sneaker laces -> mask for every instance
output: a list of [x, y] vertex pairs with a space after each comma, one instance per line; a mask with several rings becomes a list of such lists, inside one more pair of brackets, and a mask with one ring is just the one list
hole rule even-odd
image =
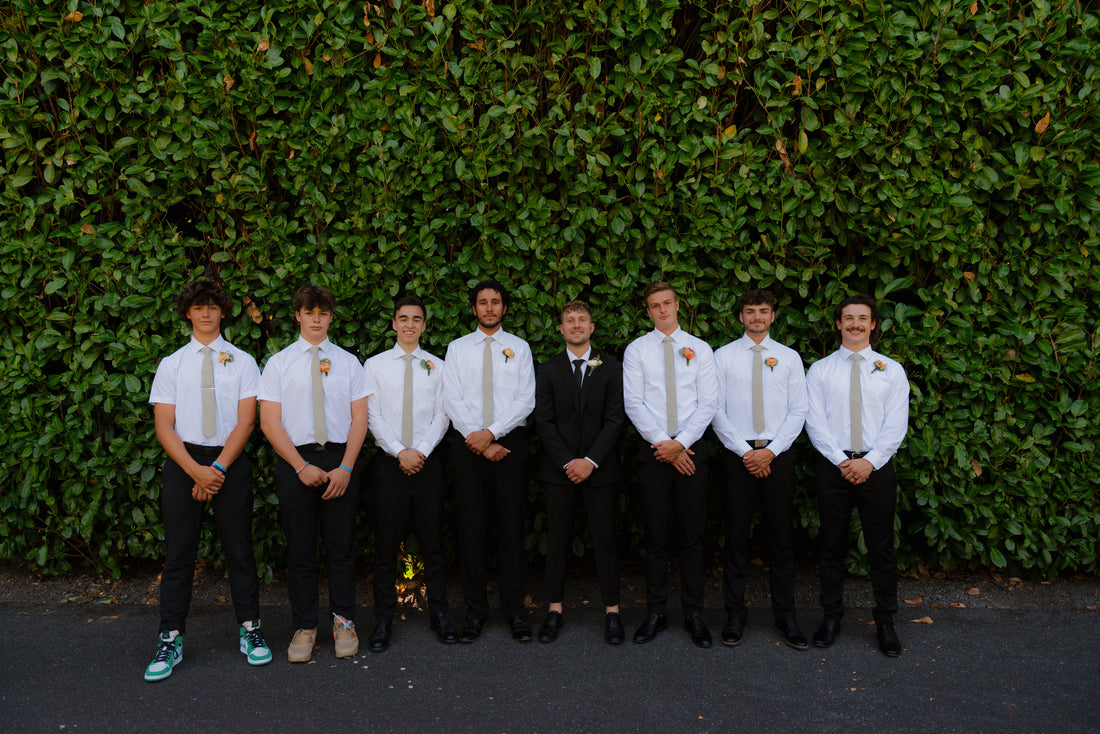
[[335, 613], [333, 613], [334, 621], [334, 625], [337, 623], [341, 625], [344, 631], [351, 631], [354, 635], [354, 623], [351, 621], [346, 619]]
[[169, 661], [173, 654], [175, 647], [175, 640], [161, 640], [158, 645], [158, 647], [154, 657], [154, 662], [164, 663]]
[[245, 636], [251, 648], [268, 648], [259, 626], [255, 626], [252, 630], [245, 629]]

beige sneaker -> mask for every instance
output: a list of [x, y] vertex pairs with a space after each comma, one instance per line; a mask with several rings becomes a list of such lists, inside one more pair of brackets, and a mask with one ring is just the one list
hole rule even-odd
[[359, 643], [354, 623], [334, 613], [333, 626], [333, 632], [336, 657], [341, 658], [353, 657], [358, 653]]
[[308, 662], [311, 660], [316, 638], [316, 628], [312, 629], [297, 629], [288, 648], [288, 660], [292, 663], [297, 663]]

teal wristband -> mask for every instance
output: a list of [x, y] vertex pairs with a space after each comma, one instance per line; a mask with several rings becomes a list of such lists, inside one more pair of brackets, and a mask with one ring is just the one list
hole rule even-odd
[[219, 470], [223, 473], [227, 473], [227, 469], [217, 461], [213, 461], [211, 466]]
[[308, 466], [310, 465], [310, 462], [306, 461], [301, 468], [295, 470], [295, 474], [297, 475]]
[[338, 467], [343, 469], [349, 473], [353, 473], [351, 469], [341, 463]]

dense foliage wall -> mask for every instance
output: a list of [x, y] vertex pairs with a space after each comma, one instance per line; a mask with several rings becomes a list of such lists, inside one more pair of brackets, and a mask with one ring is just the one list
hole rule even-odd
[[[186, 280], [205, 273], [222, 279], [240, 305], [225, 332], [262, 361], [295, 336], [289, 295], [306, 281], [330, 287], [340, 300], [333, 338], [366, 356], [388, 344], [388, 313], [394, 295], [416, 291], [432, 304], [427, 345], [441, 355], [448, 341], [472, 328], [464, 292], [475, 280], [494, 275], [515, 286], [508, 327], [529, 339], [538, 360], [557, 350], [556, 309], [573, 296], [589, 298], [598, 313], [598, 342], [619, 352], [647, 327], [638, 292], [652, 278], [670, 279], [682, 292], [682, 324], [717, 347], [738, 336], [736, 298], [752, 284], [774, 287], [783, 298], [775, 335], [800, 350], [808, 364], [833, 349], [832, 306], [845, 295], [866, 290], [882, 300], [885, 351], [905, 364], [913, 387], [910, 434], [899, 455], [901, 560], [946, 566], [973, 562], [1042, 574], [1096, 569], [1100, 511], [1097, 460], [1100, 156], [1100, 16], [1077, 2], [677, 2], [670, 0], [502, 3], [99, 0], [46, 3], [17, 0], [1, 5], [0, 365], [4, 447], [0, 460], [0, 556], [55, 574], [87, 561], [117, 573], [124, 558], [160, 555], [158, 447], [146, 398], [157, 360], [182, 344], [186, 335], [169, 302]], [[257, 430], [257, 548], [267, 571], [282, 564], [269, 452]], [[803, 526], [815, 532], [809, 444], [802, 438], [799, 503]], [[640, 528], [632, 481], [623, 496], [624, 537], [637, 549]], [[532, 485], [530, 552], [537, 558], [544, 518]]]

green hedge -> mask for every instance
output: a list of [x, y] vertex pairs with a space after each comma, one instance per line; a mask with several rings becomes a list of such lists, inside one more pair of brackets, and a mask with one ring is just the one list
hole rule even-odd
[[[833, 349], [831, 307], [847, 293], [871, 291], [883, 304], [884, 350], [905, 364], [913, 387], [910, 434], [899, 455], [901, 561], [949, 567], [972, 562], [1045, 575], [1096, 570], [1100, 519], [1096, 368], [1100, 316], [1098, 110], [1100, 16], [1077, 3], [829, 2], [698, 3], [642, 0], [571, 3], [245, 2], [70, 0], [61, 10], [17, 0], [0, 8], [0, 136], [4, 170], [0, 195], [1, 395], [6, 406], [0, 501], [0, 556], [54, 574], [86, 562], [118, 574], [126, 557], [155, 558], [161, 553], [157, 474], [162, 460], [146, 398], [156, 363], [185, 339], [168, 303], [184, 282], [203, 273], [221, 278], [241, 304], [225, 335], [262, 361], [294, 337], [289, 295], [306, 280], [332, 288], [340, 302], [333, 338], [366, 356], [389, 343], [388, 315], [393, 296], [414, 290], [432, 304], [427, 346], [437, 352], [471, 327], [464, 290], [483, 276], [501, 277], [516, 287], [509, 323], [543, 360], [558, 348], [555, 312], [568, 298], [586, 297], [598, 311], [598, 341], [618, 352], [648, 325], [638, 299], [641, 285], [660, 276], [682, 289], [684, 326], [717, 347], [739, 335], [735, 299], [753, 283], [776, 288], [784, 301], [775, 332], [811, 362]], [[283, 564], [268, 450], [258, 433], [256, 546], [266, 573]], [[816, 531], [808, 445], [803, 438], [799, 506], [803, 527]], [[636, 550], [640, 531], [632, 480], [623, 497], [625, 540]], [[539, 555], [544, 514], [532, 485], [530, 555]]]

